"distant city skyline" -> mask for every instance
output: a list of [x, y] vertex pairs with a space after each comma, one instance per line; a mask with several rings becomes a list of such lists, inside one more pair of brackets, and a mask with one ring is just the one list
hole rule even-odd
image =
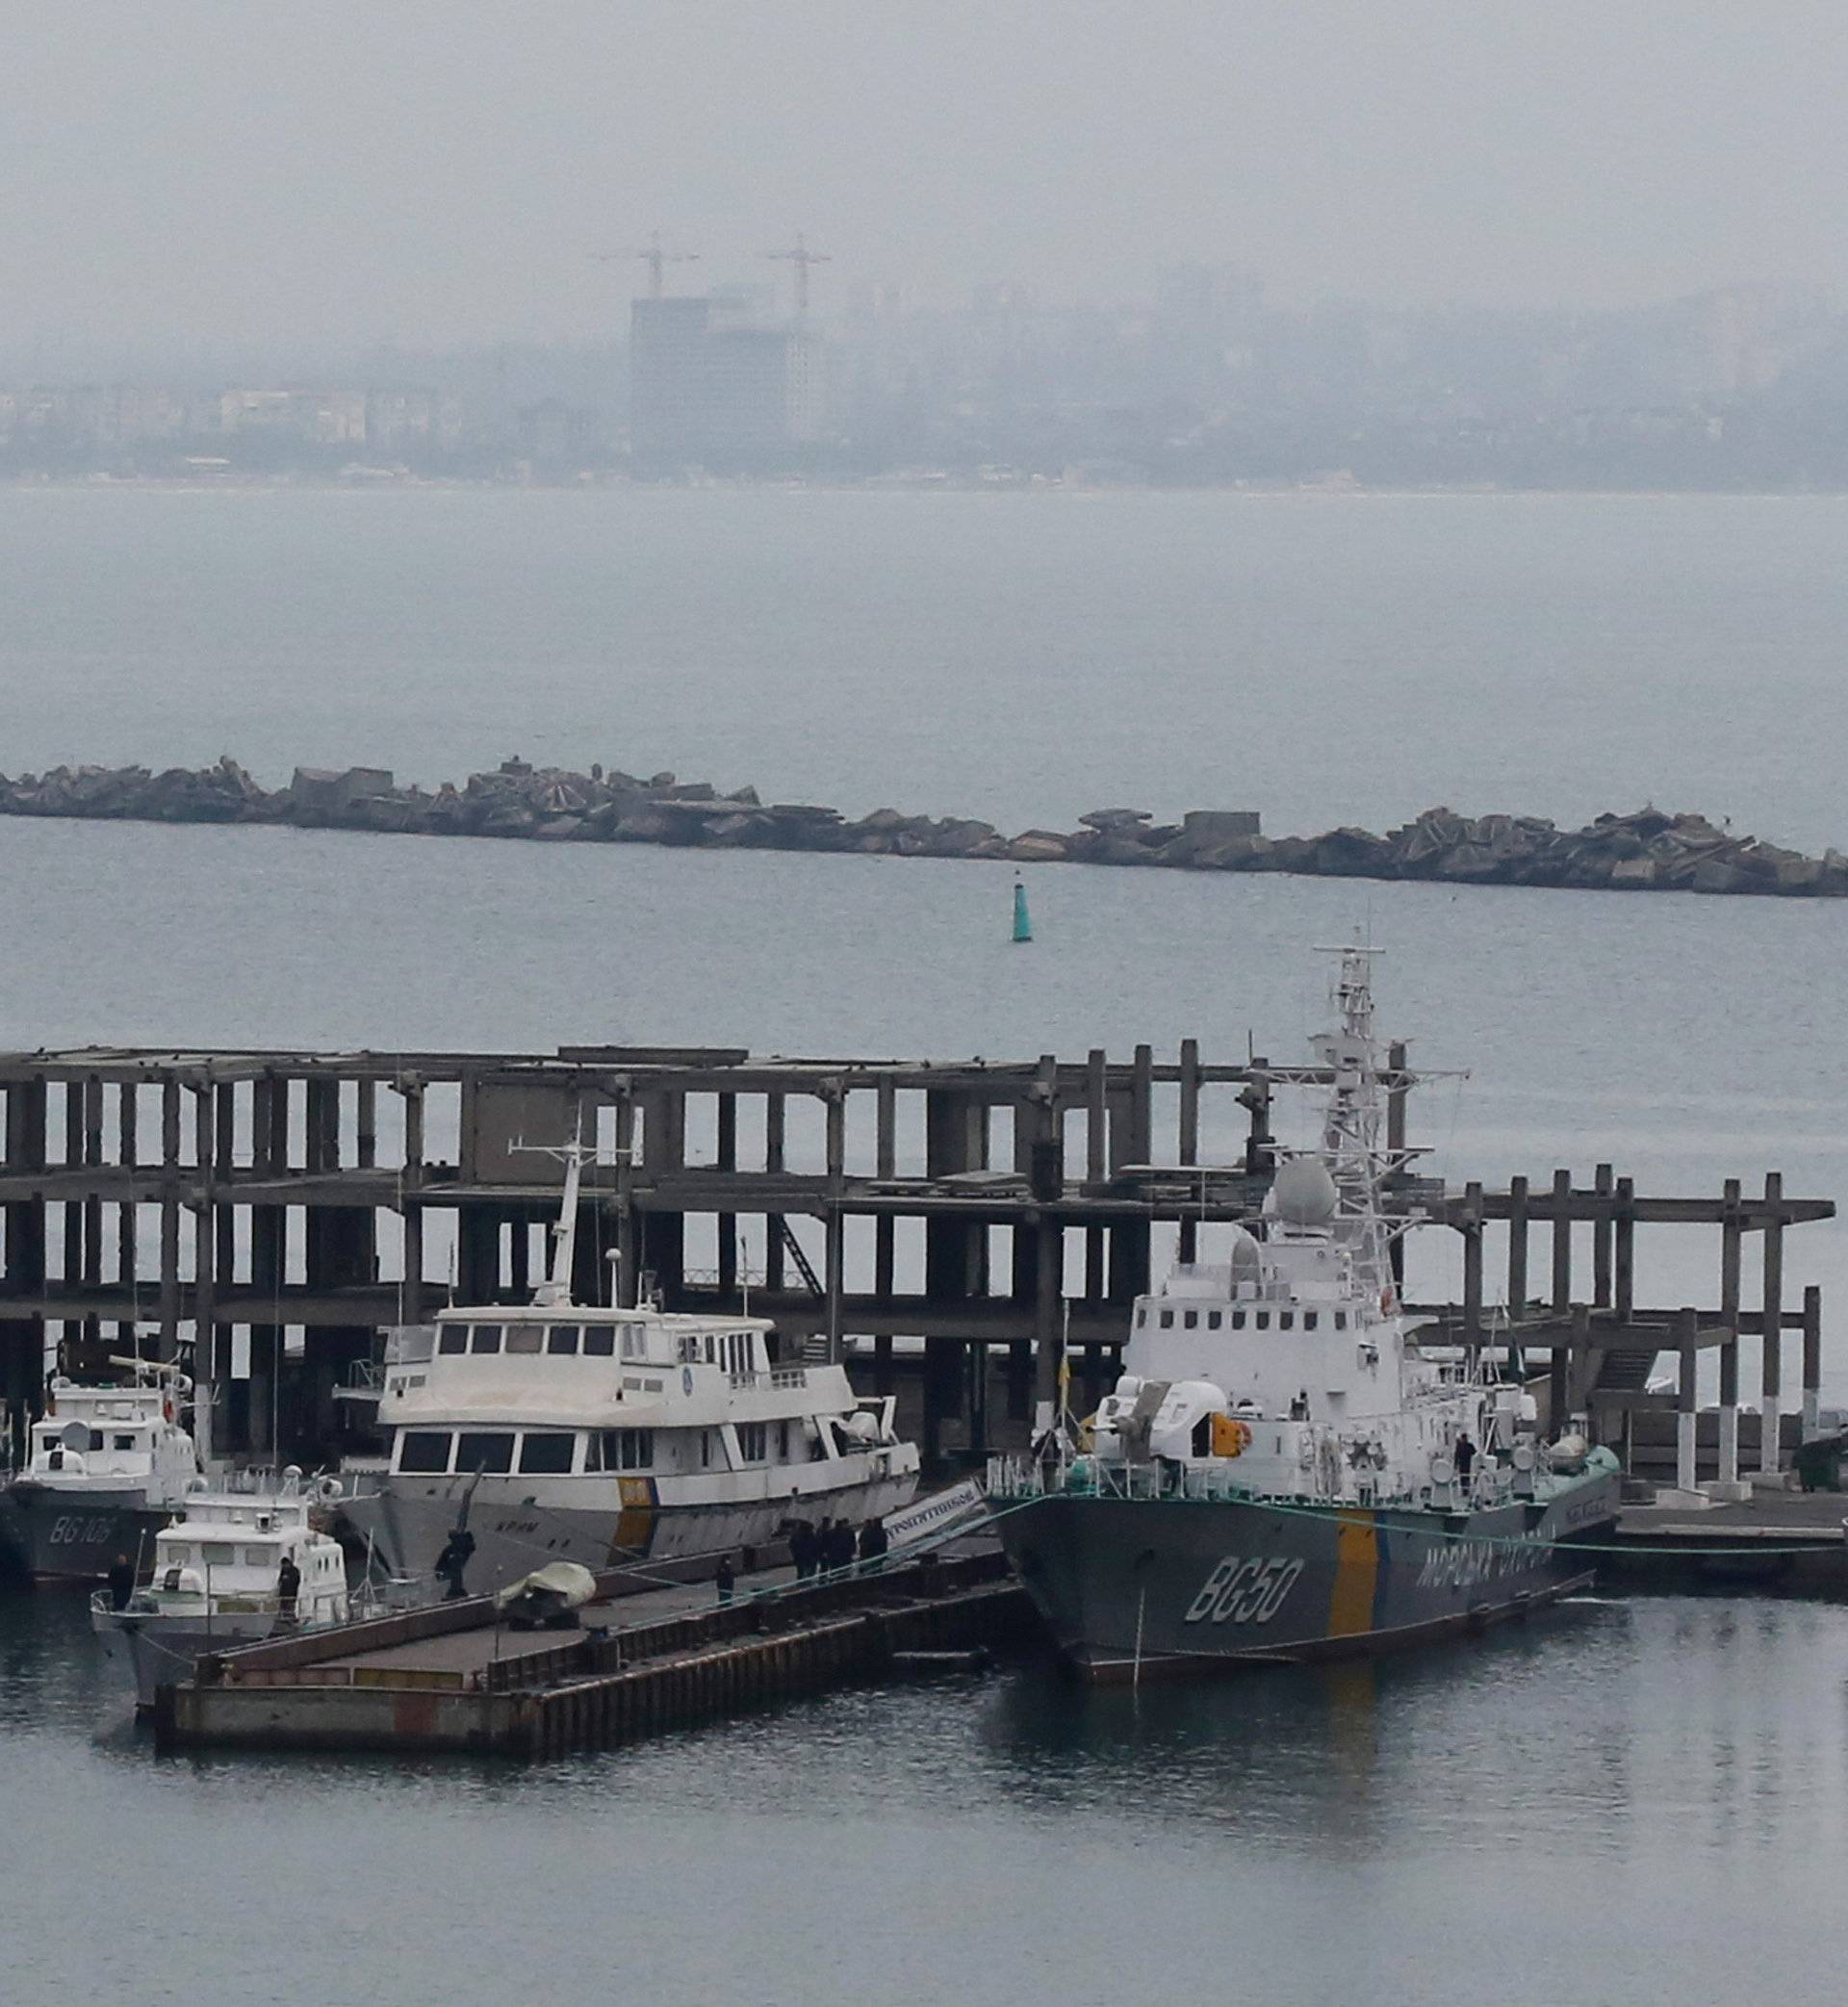
[[105, 2], [77, 12], [29, 11], [11, 24], [0, 84], [0, 258], [9, 276], [0, 327], [8, 347], [248, 346], [587, 341], [621, 333], [631, 287], [596, 254], [663, 235], [700, 255], [699, 283], [787, 283], [769, 257], [801, 230], [834, 261], [815, 276], [818, 310], [881, 285], [951, 306], [981, 285], [1026, 285], [1047, 305], [1120, 300], [1129, 272], [1197, 261], [1263, 270], [1272, 298], [1296, 307], [1339, 294], [1399, 305], [1617, 309], [1734, 282], [1843, 287], [1848, 252], [1832, 218], [1848, 161], [1848, 27], [1834, 0], [1788, 0], [1772, 12], [1727, 0], [1642, 10], [1566, 0], [1539, 9], [1437, 0], [1299, 0], [1291, 9], [1206, 8], [1194, 0], [993, 5], [959, 0], [885, 13], [841, 0], [642, 0], [617, 9], [594, 0], [454, 0], [438, 11], [342, 0], [253, 18], [235, 0], [172, 0], [157, 11]]

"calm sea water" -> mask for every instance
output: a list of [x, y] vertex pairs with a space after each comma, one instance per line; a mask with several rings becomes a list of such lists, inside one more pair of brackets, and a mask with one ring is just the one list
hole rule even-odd
[[[1036, 1666], [930, 1693], [858, 1694], [557, 1770], [157, 1762], [120, 1718], [74, 1601], [0, 1602], [0, 1791], [8, 1996], [131, 2000], [853, 1999], [1172, 1998], [1177, 1990], [1415, 2001], [1483, 1989], [1511, 2001], [1795, 1988], [1841, 1955], [1843, 1610], [1796, 1605], [1669, 1600], [1580, 1605], [1525, 1634], [1381, 1669], [1126, 1697], [1074, 1695]], [[1653, 796], [1813, 846], [1843, 837], [1833, 749], [1843, 741], [1848, 504], [1830, 501], [807, 495], [214, 494], [0, 491], [0, 766], [238, 755], [272, 781], [294, 764], [374, 759], [427, 780], [520, 752], [756, 782], [766, 794], [971, 811], [1018, 827], [1105, 804], [1261, 806], [1273, 829], [1394, 820], [1434, 800], [1575, 815]], [[1293, 1056], [1322, 1009], [1311, 947], [1367, 926], [1386, 947], [1381, 1016], [1425, 1064], [1472, 1071], [1423, 1091], [1416, 1130], [1452, 1179], [1612, 1160], [1650, 1190], [1698, 1190], [1780, 1168], [1794, 1192], [1848, 1190], [1847, 913], [1820, 906], [1035, 870], [1036, 945], [1008, 945], [1009, 873], [990, 866], [0, 822], [7, 921], [0, 1042], [534, 1046], [599, 1039], [737, 1042], [769, 1051], [1016, 1055], [1201, 1038], [1208, 1054]], [[1714, 1300], [1710, 1244], [1646, 1232], [1638, 1289], [1659, 1302]], [[1848, 1248], [1833, 1226], [1793, 1235], [1787, 1273], [1848, 1300]]]

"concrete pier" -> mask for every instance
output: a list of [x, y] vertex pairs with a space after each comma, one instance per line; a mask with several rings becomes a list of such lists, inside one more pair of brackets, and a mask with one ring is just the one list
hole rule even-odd
[[780, 1574], [743, 1580], [737, 1601], [717, 1607], [711, 1585], [667, 1587], [585, 1608], [578, 1633], [513, 1633], [496, 1619], [487, 1599], [474, 1599], [246, 1648], [202, 1660], [192, 1681], [160, 1690], [155, 1712], [156, 1742], [164, 1749], [212, 1747], [488, 1754], [533, 1758], [619, 1746], [735, 1712], [886, 1675], [901, 1654], [991, 1645], [1034, 1634], [1032, 1609], [990, 1537], [959, 1556], [893, 1567], [880, 1575], [800, 1588]]
[[[558, 1199], [560, 1167], [523, 1145], [596, 1135], [604, 1160], [586, 1175], [578, 1242], [579, 1297], [603, 1302], [647, 1279], [670, 1308], [769, 1315], [787, 1356], [842, 1357], [863, 1381], [900, 1393], [902, 1425], [938, 1459], [961, 1459], [1024, 1441], [1035, 1405], [1052, 1402], [1068, 1336], [1073, 1410], [1087, 1414], [1116, 1370], [1132, 1299], [1183, 1246], [1209, 1252], [1213, 1227], [1252, 1215], [1270, 1187], [1276, 1068], [1263, 1058], [1217, 1064], [1189, 1040], [1177, 1053], [965, 1062], [756, 1058], [741, 1049], [571, 1046], [551, 1054], [90, 1049], [0, 1054], [0, 1395], [14, 1448], [42, 1402], [51, 1351], [72, 1376], [97, 1375], [126, 1343], [189, 1360], [213, 1449], [230, 1457], [315, 1462], [363, 1442], [375, 1397], [379, 1333], [449, 1300], [516, 1302], [529, 1295]], [[1800, 1338], [1800, 1405], [1815, 1427], [1823, 1312], [1814, 1288], [1790, 1300], [1784, 1242], [1790, 1227], [1834, 1217], [1832, 1201], [1788, 1196], [1774, 1172], [1752, 1196], [1734, 1180], [1717, 1196], [1650, 1196], [1602, 1164], [1454, 1190], [1400, 1172], [1389, 1202], [1450, 1230], [1453, 1293], [1411, 1309], [1432, 1320], [1428, 1343], [1504, 1356], [1648, 1476], [1673, 1478], [1691, 1418], [1695, 1481], [1727, 1483], [1739, 1463], [1776, 1473], [1803, 1421], [1764, 1429], [1739, 1401], [1742, 1359], [1782, 1402], [1784, 1347]], [[1652, 1310], [1633, 1300], [1637, 1236], [1658, 1225], [1708, 1227], [1717, 1240], [1707, 1301]], [[1718, 1427], [1649, 1383], [1667, 1353], [1688, 1386], [1707, 1352], [1720, 1357]], [[1392, 1143], [1412, 1142], [1415, 1082], [1397, 1052], [1387, 1082]], [[1743, 1249], [1759, 1239], [1758, 1302], [1743, 1303]]]

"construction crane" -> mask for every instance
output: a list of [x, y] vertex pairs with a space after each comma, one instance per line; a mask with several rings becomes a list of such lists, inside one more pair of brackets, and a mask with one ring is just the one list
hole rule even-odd
[[659, 231], [651, 232], [648, 245], [643, 248], [590, 254], [599, 262], [623, 262], [637, 260], [647, 265], [649, 271], [649, 296], [656, 300], [663, 296], [664, 267], [670, 263], [698, 262], [700, 253], [668, 252], [662, 248]]
[[793, 248], [769, 252], [764, 255], [773, 260], [791, 262], [795, 269], [795, 293], [796, 318], [799, 323], [807, 321], [809, 298], [809, 270], [815, 265], [832, 261], [828, 255], [808, 250], [803, 234], [798, 231]]

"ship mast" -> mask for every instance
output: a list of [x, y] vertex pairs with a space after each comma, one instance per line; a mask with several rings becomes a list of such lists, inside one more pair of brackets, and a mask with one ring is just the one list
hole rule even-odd
[[573, 1281], [582, 1167], [596, 1158], [596, 1147], [581, 1141], [581, 1123], [572, 1142], [561, 1145], [533, 1145], [519, 1140], [510, 1145], [510, 1152], [544, 1154], [563, 1164], [565, 1171], [559, 1217], [552, 1230], [551, 1267], [546, 1280], [539, 1285], [532, 1298], [533, 1307], [569, 1307], [574, 1303]]
[[1311, 1040], [1320, 1061], [1332, 1076], [1323, 1112], [1322, 1155], [1337, 1191], [1342, 1236], [1349, 1243], [1358, 1285], [1367, 1292], [1391, 1290], [1392, 1280], [1389, 1250], [1393, 1235], [1382, 1206], [1382, 1184], [1395, 1166], [1383, 1145], [1384, 1111], [1371, 982], [1372, 958], [1382, 951], [1356, 943], [1321, 951], [1340, 957], [1330, 990], [1337, 1027]]

